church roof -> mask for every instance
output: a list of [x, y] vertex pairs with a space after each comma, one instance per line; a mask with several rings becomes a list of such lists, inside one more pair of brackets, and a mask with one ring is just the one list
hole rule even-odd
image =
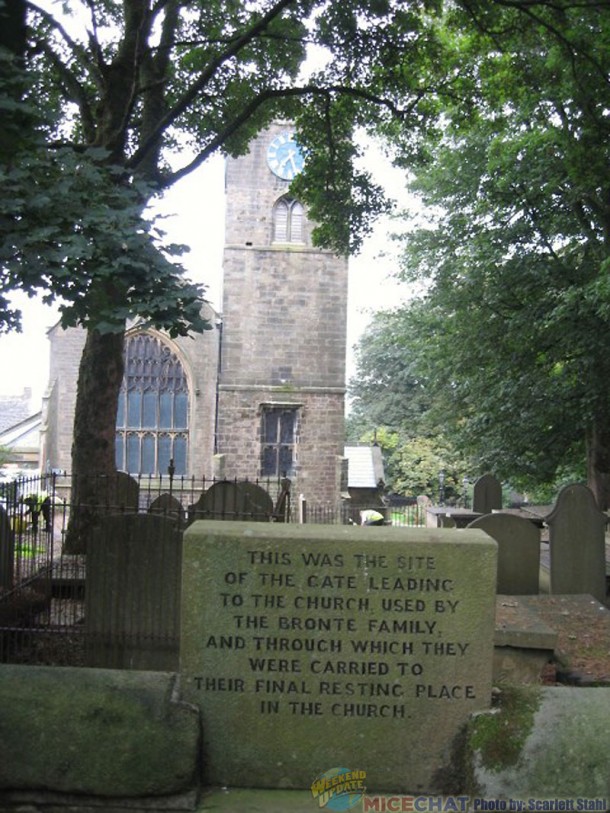
[[12, 425], [1, 430], [0, 433], [0, 446], [12, 448], [17, 447], [25, 447], [38, 448], [40, 436], [40, 430], [42, 419], [40, 411]]

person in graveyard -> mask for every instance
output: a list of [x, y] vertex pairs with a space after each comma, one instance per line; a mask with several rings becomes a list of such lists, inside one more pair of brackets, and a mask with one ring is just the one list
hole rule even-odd
[[29, 495], [23, 498], [23, 503], [26, 507], [26, 515], [31, 515], [32, 528], [34, 533], [37, 533], [40, 515], [42, 514], [44, 525], [44, 532], [48, 534], [51, 530], [51, 501], [49, 496], [45, 491], [38, 493]]
[[379, 512], [372, 509], [360, 511], [361, 523], [359, 524], [364, 525], [381, 526], [385, 524], [385, 519], [383, 515]]

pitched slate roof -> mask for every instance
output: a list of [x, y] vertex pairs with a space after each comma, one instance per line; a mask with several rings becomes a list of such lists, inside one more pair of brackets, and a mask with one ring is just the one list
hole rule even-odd
[[40, 441], [40, 431], [42, 420], [42, 414], [39, 410], [39, 412], [29, 416], [15, 424], [0, 431], [0, 446], [7, 447], [25, 447], [38, 448]]
[[0, 395], [0, 432], [3, 432], [27, 419], [31, 414], [30, 408], [31, 394], [31, 390], [27, 387], [21, 395]]

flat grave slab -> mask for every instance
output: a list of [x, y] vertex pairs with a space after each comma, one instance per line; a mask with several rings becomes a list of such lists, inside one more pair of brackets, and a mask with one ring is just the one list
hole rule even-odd
[[528, 604], [529, 596], [515, 595], [498, 595], [496, 599], [496, 627], [494, 641], [494, 683], [518, 685], [540, 683], [546, 666], [553, 659], [558, 640], [558, 634]]
[[541, 649], [553, 652], [556, 647], [558, 639], [557, 631], [544, 621], [536, 610], [536, 601], [533, 607], [529, 596], [498, 595], [496, 599], [496, 627], [494, 641], [496, 647], [511, 647], [527, 649]]
[[541, 622], [557, 632], [556, 657], [561, 665], [558, 669], [565, 672], [565, 680], [572, 674], [576, 682], [610, 685], [610, 610], [591, 595], [568, 594], [570, 595], [553, 595], [519, 596], [520, 603], [532, 613]]

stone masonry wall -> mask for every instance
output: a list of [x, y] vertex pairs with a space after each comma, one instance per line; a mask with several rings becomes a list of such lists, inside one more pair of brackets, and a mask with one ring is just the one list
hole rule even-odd
[[77, 381], [79, 364], [85, 342], [86, 334], [84, 330], [79, 328], [62, 329], [60, 325], [56, 325], [48, 331], [50, 346], [50, 370], [49, 377], [46, 440], [46, 458], [40, 462], [44, 467], [49, 463], [52, 468], [71, 471], [71, 451], [73, 432]]
[[291, 478], [294, 499], [302, 492], [313, 503], [336, 502], [340, 487], [337, 459], [343, 452], [343, 392], [318, 392], [302, 389], [295, 393], [269, 388], [265, 389], [220, 390], [220, 401], [218, 442], [225, 459], [225, 476], [229, 479], [253, 479], [261, 475], [261, 415], [263, 406], [299, 406], [299, 418], [296, 447], [296, 474]]
[[[213, 328], [199, 335], [173, 340], [160, 333], [162, 339], [178, 357], [183, 365], [189, 381], [189, 428], [188, 475], [197, 477], [212, 476], [211, 462], [214, 446], [215, 407], [219, 341], [220, 331], [216, 324], [217, 316], [210, 306], [204, 304], [204, 314]], [[78, 370], [86, 335], [84, 330], [79, 328], [62, 329], [58, 324], [49, 331], [50, 349], [50, 372], [49, 385], [44, 399], [42, 448], [44, 456], [43, 467], [48, 463], [55, 469], [71, 470], [71, 451], [75, 411]]]
[[227, 208], [224, 277], [222, 366], [220, 379], [218, 451], [225, 456], [227, 477], [256, 476], [260, 473], [261, 446], [260, 441], [262, 408], [274, 405], [299, 405], [299, 424], [296, 455], [296, 487], [312, 501], [337, 502], [339, 495], [336, 458], [342, 454], [345, 378], [347, 302], [347, 260], [311, 246], [312, 224], [305, 219], [302, 243], [273, 243], [273, 206], [280, 197], [289, 194], [289, 183], [276, 177], [266, 165], [266, 149], [275, 135], [291, 129], [289, 123], [274, 125], [254, 142], [248, 155], [228, 162], [226, 190]]

